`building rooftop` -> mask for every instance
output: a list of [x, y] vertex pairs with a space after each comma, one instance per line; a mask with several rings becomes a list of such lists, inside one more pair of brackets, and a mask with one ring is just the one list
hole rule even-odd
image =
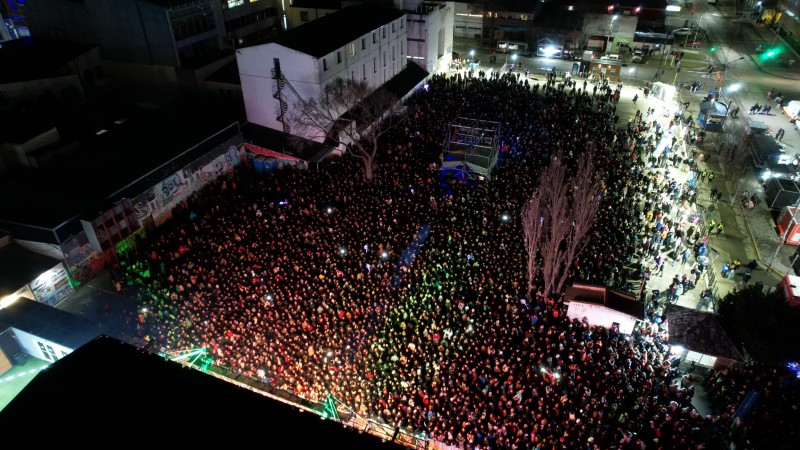
[[63, 65], [98, 46], [95, 44], [79, 43], [39, 38], [23, 38], [3, 42], [0, 48], [0, 75], [0, 84], [26, 81], [67, 75], [67, 73], [59, 70]]
[[0, 247], [0, 298], [15, 292], [33, 280], [46, 271], [53, 268], [60, 261], [29, 250], [15, 242], [12, 242], [8, 244]]
[[[31, 239], [19, 231], [20, 225], [53, 229], [104, 203], [110, 195], [129, 186], [234, 122], [230, 117], [223, 117], [206, 109], [169, 107], [161, 111], [153, 112], [111, 127], [103, 135], [94, 135], [81, 141], [81, 152], [61, 163], [34, 170], [28, 170], [7, 180], [0, 181], [0, 192], [12, 192], [16, 195], [0, 195], [0, 227], [11, 231], [16, 238]], [[186, 159], [195, 158], [226, 139], [218, 135], [219, 143], [209, 142], [170, 164], [165, 170], [176, 170], [188, 163]], [[152, 173], [148, 182], [156, 183]], [[159, 171], [154, 177], [163, 175]]]
[[0, 309], [0, 331], [12, 327], [72, 349], [77, 349], [101, 334], [98, 330], [99, 325], [79, 316], [27, 298], [20, 298], [9, 304], [6, 308]]
[[318, 58], [324, 56], [391, 21], [403, 17], [406, 13], [391, 7], [369, 3], [349, 7], [287, 31], [275, 38], [273, 42], [278, 44]]
[[[219, 443], [231, 447], [253, 446], [257, 442], [268, 449], [365, 449], [402, 450], [403, 446], [354, 429], [332, 420], [322, 420], [318, 414], [270, 398], [250, 389], [248, 378], [240, 377], [237, 385], [102, 334], [41, 371], [0, 413], [0, 422], [5, 430], [15, 430], [5, 442], [22, 441], [38, 449], [72, 440], [90, 448], [113, 448], [124, 440], [126, 446], [151, 445], [180, 448], [193, 445], [214, 446]], [[307, 408], [319, 410], [321, 405], [305, 401]]]
[[241, 86], [241, 79], [240, 79], [238, 67], [236, 59], [233, 60], [224, 65], [206, 78], [206, 82], [221, 83]]
[[317, 9], [338, 10], [342, 8], [342, 0], [295, 0], [290, 4], [294, 8], [306, 8]]

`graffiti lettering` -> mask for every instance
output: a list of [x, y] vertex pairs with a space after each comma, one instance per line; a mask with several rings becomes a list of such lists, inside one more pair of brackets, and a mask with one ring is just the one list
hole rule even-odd
[[141, 202], [137, 202], [134, 206], [134, 210], [137, 217], [138, 218], [140, 223], [141, 223], [145, 220], [149, 213], [149, 211], [146, 205]]
[[172, 176], [162, 181], [162, 204], [167, 205], [173, 197], [177, 195], [180, 190], [182, 183], [180, 176], [177, 173]]

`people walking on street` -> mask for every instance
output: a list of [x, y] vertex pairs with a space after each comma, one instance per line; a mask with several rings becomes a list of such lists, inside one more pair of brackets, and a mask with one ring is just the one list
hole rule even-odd
[[780, 141], [783, 139], [785, 132], [786, 131], [782, 128], [780, 128], [776, 133], [776, 140]]
[[710, 200], [712, 200], [712, 201], [716, 199], [718, 191], [716, 187], [712, 187], [712, 188], [710, 192]]
[[635, 105], [638, 99], [638, 94], [635, 94], [633, 98], [633, 102]]
[[719, 236], [722, 232], [724, 228], [724, 224], [721, 222], [717, 224], [716, 229], [716, 235]]

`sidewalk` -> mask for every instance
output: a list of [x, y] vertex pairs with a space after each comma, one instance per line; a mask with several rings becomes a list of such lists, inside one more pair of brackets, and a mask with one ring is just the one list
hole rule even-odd
[[[776, 37], [775, 33], [765, 26], [756, 24], [755, 19], [749, 18], [742, 18], [741, 14], [733, 14], [732, 4], [728, 7], [718, 7], [719, 11], [730, 21], [738, 24], [744, 27], [751, 27], [763, 42], [770, 43], [775, 42], [776, 46], [780, 46], [782, 50], [782, 55], [778, 55], [775, 60], [770, 59], [765, 60], [757, 53], [755, 47], [751, 53], [745, 56], [749, 57], [763, 73], [782, 78], [800, 80], [800, 56], [796, 50], [785, 42], [781, 36]], [[783, 62], [791, 59], [797, 62], [787, 68]]]

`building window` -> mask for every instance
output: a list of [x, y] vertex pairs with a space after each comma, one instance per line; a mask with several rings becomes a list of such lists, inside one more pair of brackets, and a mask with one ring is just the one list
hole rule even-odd
[[367, 77], [366, 74], [366, 68], [365, 64], [362, 64], [362, 72], [363, 78], [365, 81]]
[[386, 27], [382, 27], [382, 38], [386, 39]]
[[400, 42], [400, 52], [401, 58], [404, 53], [404, 47], [402, 39]]
[[365, 38], [362, 38], [361, 41], [361, 49], [364, 50], [366, 49], [366, 43]]
[[323, 58], [323, 71], [325, 71], [329, 70], [329, 66], [326, 58]]
[[404, 22], [402, 19], [400, 22], [400, 28], [403, 29], [404, 29]]
[[392, 61], [395, 61], [395, 48], [393, 45], [391, 49], [392, 57]]
[[355, 71], [351, 71], [351, 80], [355, 81], [354, 72]]
[[351, 43], [349, 46], [349, 54], [350, 56], [354, 56], [355, 54], [355, 44]]
[[374, 45], [377, 41], [376, 40], [376, 34], [374, 31], [372, 34], [372, 39]]
[[392, 28], [392, 33], [394, 34], [396, 31], [396, 23], [392, 22], [391, 26]]
[[377, 73], [377, 60], [375, 56], [373, 59], [373, 67], [374, 73]]
[[341, 51], [338, 51], [336, 52], [337, 64], [341, 64], [342, 60]]
[[309, 15], [308, 11], [301, 11], [300, 14], [300, 18], [301, 22], [308, 22], [309, 20]]
[[386, 54], [384, 51], [383, 56], [383, 65], [385, 68], [386, 64]]

